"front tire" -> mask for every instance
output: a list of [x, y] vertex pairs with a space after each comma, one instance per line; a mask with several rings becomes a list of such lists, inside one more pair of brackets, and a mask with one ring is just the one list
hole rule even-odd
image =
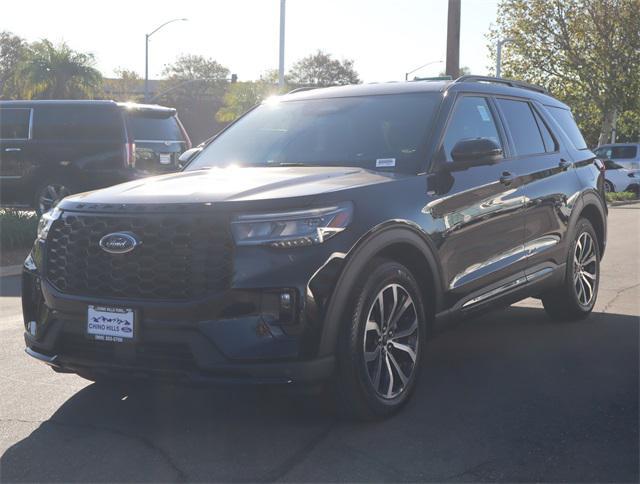
[[542, 302], [547, 313], [553, 320], [580, 320], [586, 318], [592, 311], [596, 301], [599, 284], [600, 270], [600, 253], [596, 234], [590, 222], [585, 219], [580, 219], [577, 224], [574, 239], [570, 246], [567, 258], [565, 279], [562, 285], [542, 296]]
[[419, 286], [410, 271], [403, 265], [387, 259], [375, 259], [370, 265], [370, 269], [363, 274], [353, 294], [354, 300], [349, 320], [343, 325], [338, 344], [338, 373], [336, 379], [336, 391], [338, 410], [342, 415], [360, 420], [373, 420], [387, 417], [398, 411], [408, 400], [415, 388], [426, 340], [426, 315]]

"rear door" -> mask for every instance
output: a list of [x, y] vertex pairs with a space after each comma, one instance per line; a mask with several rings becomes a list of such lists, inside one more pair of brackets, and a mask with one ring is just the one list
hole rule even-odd
[[571, 155], [562, 144], [559, 136], [553, 134], [550, 121], [546, 116], [542, 106], [528, 99], [512, 98], [498, 98], [496, 101], [507, 129], [515, 159], [521, 164], [522, 186], [525, 203], [525, 250], [527, 254], [527, 275], [529, 279], [549, 274], [554, 267], [564, 262], [568, 217], [580, 187], [573, 165]]
[[510, 159], [510, 149], [491, 98], [476, 94], [466, 94], [458, 96], [436, 156], [437, 164], [452, 162], [451, 150], [458, 141], [473, 138], [489, 138], [503, 148], [504, 158], [496, 163], [454, 171], [440, 169], [429, 179], [429, 190], [438, 196], [435, 202], [426, 207], [434, 219], [444, 225], [439, 229], [443, 234], [439, 249], [445, 280], [451, 305], [465, 298], [464, 306], [470, 306], [497, 295], [522, 282], [526, 261], [523, 244], [524, 238], [523, 198], [518, 173], [518, 162]]
[[22, 186], [24, 178], [29, 170], [29, 141], [31, 137], [32, 108], [9, 108], [1, 107], [0, 112], [0, 195], [1, 203], [7, 205], [21, 205], [29, 202], [22, 195]]
[[152, 173], [158, 173], [174, 171], [178, 169], [178, 158], [185, 150], [190, 148], [190, 142], [182, 126], [173, 110], [133, 109], [125, 109], [129, 134], [135, 144], [136, 164], [136, 169]]

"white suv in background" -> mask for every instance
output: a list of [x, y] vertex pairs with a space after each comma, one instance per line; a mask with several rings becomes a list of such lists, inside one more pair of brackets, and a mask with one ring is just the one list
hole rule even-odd
[[617, 162], [614, 162], [610, 160], [605, 160], [605, 193], [613, 192], [632, 191], [637, 193], [640, 182], [640, 170], [627, 169]]
[[631, 169], [640, 169], [640, 143], [619, 143], [615, 144], [608, 144], [597, 147], [594, 151], [597, 157], [603, 160], [608, 160], [612, 161], [624, 168]]

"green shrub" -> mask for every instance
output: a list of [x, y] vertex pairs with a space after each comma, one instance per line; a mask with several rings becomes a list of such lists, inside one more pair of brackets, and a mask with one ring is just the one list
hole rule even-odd
[[635, 200], [637, 197], [635, 193], [631, 192], [611, 192], [606, 194], [607, 201], [609, 202], [622, 201], [626, 201]]
[[18, 248], [27, 248], [32, 245], [36, 237], [38, 218], [34, 212], [29, 212], [5, 209], [0, 210], [0, 250], [10, 250]]

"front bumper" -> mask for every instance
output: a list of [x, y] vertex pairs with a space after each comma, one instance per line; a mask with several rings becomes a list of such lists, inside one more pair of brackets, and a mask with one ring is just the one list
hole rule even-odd
[[[130, 301], [100, 299], [63, 294], [38, 275], [37, 271], [25, 269], [23, 273], [23, 306], [26, 350], [28, 354], [61, 372], [73, 372], [91, 378], [103, 376], [163, 379], [196, 382], [272, 383], [276, 384], [309, 383], [330, 378], [334, 369], [333, 355], [317, 356], [317, 322], [296, 308], [295, 314], [282, 315], [274, 308], [281, 290], [229, 290], [200, 301], [172, 302]], [[115, 343], [90, 339], [86, 333], [88, 304], [133, 308], [136, 313], [136, 336], [133, 342]], [[304, 305], [297, 299], [295, 306], [299, 308]]]

